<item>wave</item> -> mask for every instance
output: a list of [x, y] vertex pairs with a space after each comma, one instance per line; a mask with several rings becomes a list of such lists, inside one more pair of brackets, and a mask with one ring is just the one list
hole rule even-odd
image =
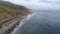
[[26, 19], [27, 20], [28, 20], [36, 14], [34, 13], [29, 15], [28, 15]]
[[24, 24], [25, 24], [26, 21], [30, 19], [33, 15], [34, 15], [36, 14], [35, 13], [31, 14], [26, 17], [22, 20], [20, 22], [18, 26], [17, 25], [13, 32], [11, 32], [11, 34], [15, 34], [16, 33], [19, 28], [20, 30], [20, 27]]

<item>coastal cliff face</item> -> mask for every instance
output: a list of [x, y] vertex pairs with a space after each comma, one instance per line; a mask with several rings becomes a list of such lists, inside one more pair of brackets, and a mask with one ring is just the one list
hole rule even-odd
[[28, 9], [27, 8], [21, 5], [16, 5], [12, 3], [4, 1], [0, 1], [0, 14], [1, 18], [0, 16], [0, 21], [11, 17], [19, 15], [25, 13], [25, 14], [30, 12], [26, 10]]
[[[17, 5], [9, 2], [4, 1], [0, 1], [0, 34], [7, 34], [5, 33], [9, 34], [12, 30], [10, 30], [15, 28], [18, 23], [19, 25], [20, 20], [21, 20], [30, 13], [31, 13], [28, 8], [25, 7], [21, 5]], [[12, 27], [14, 28], [11, 28]]]

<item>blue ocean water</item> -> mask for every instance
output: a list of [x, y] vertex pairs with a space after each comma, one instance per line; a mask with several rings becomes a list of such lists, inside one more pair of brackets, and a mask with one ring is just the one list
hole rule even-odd
[[30, 10], [33, 12], [33, 16], [30, 16], [32, 17], [27, 20], [23, 22], [25, 22], [26, 23], [21, 26], [22, 27], [18, 27], [18, 29], [12, 34], [60, 34], [60, 11], [58, 10]]

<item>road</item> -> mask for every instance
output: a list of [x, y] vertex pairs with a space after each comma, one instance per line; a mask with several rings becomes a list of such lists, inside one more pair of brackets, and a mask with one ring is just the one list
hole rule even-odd
[[5, 34], [6, 30], [7, 31], [16, 24], [27, 15], [23, 16], [25, 15], [22, 16], [18, 15], [19, 16], [12, 18], [14, 19], [8, 20], [0, 26], [2, 26], [2, 28], [0, 30], [0, 34]]

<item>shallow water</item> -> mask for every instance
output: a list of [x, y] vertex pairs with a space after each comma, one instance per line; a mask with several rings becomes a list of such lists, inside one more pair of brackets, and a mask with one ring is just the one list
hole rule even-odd
[[10, 34], [60, 34], [60, 11], [58, 10], [30, 10], [34, 13], [31, 15], [27, 17], [29, 18], [27, 18], [23, 21], [21, 22], [25, 23], [21, 25], [23, 26], [19, 25], [20, 26], [22, 27], [17, 27], [17, 28], [14, 33], [14, 31]]

